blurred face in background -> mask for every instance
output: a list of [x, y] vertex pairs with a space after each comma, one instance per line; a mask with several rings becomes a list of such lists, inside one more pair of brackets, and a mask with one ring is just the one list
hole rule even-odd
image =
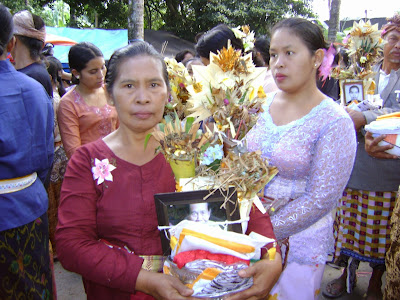
[[199, 65], [203, 66], [203, 64], [200, 58], [195, 58], [191, 59], [191, 60], [187, 62], [186, 67], [190, 76], [193, 76], [193, 70], [192, 66], [195, 65]]

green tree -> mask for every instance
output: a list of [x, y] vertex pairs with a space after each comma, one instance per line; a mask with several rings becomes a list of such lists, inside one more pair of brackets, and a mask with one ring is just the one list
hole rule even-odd
[[38, 9], [34, 9], [33, 13], [34, 13], [42, 17], [44, 21], [47, 26], [58, 27], [65, 27], [69, 24], [70, 16], [70, 9], [69, 5], [61, 0], [57, 0], [52, 3], [47, 4], [42, 8]]
[[32, 1], [29, 2], [25, 0], [5, 0], [1, 1], [3, 4], [4, 5], [10, 9], [11, 14], [14, 14], [19, 11], [23, 10], [27, 10], [32, 11], [32, 9], [39, 8], [41, 8], [41, 5], [35, 1], [32, 2]]
[[[246, 1], [232, 0], [144, 0], [144, 28], [156, 30], [160, 29], [168, 31], [188, 40], [194, 40], [195, 34], [208, 30], [221, 22], [231, 26], [237, 26], [247, 24], [258, 34], [267, 34], [271, 26], [281, 19], [288, 16], [296, 16], [313, 17], [310, 5], [313, 0], [250, 0]], [[96, 21], [99, 28], [128, 28], [129, 0], [63, 0], [70, 6], [70, 17], [68, 27], [93, 27]], [[13, 13], [22, 9], [27, 9], [26, 0], [6, 0], [2, 2], [10, 8]], [[37, 0], [31, 0], [29, 9], [39, 13], [45, 5], [51, 4], [55, 1]]]
[[229, 0], [166, 0], [166, 13], [162, 16], [165, 24], [162, 29], [174, 32], [179, 36], [188, 39], [192, 39], [197, 33], [209, 30], [212, 27], [220, 23], [224, 23], [231, 26], [237, 26], [247, 24], [258, 34], [263, 34], [268, 33], [270, 27], [278, 21], [286, 16], [298, 16], [313, 17], [310, 4], [312, 0], [251, 0], [247, 1]]

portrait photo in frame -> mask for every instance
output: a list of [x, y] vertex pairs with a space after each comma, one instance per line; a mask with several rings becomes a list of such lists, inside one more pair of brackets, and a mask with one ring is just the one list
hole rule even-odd
[[[204, 200], [205, 197], [209, 195], [210, 191], [206, 190], [170, 193], [155, 194], [154, 196], [159, 226], [172, 226], [177, 224], [183, 220], [189, 220], [199, 222], [206, 222], [211, 221], [215, 222], [234, 221], [240, 221], [239, 206], [237, 202], [237, 196], [236, 192], [230, 191], [229, 195], [232, 195], [226, 205], [226, 209], [219, 207], [225, 202], [225, 197], [220, 191], [216, 191]], [[160, 230], [160, 234], [162, 245], [164, 255], [169, 255], [171, 251], [167, 230]], [[242, 227], [240, 222], [226, 225], [226, 230], [242, 233]]]
[[357, 101], [359, 103], [363, 101], [364, 99], [364, 90], [363, 81], [361, 80], [346, 80], [342, 82], [342, 88], [344, 105], [347, 105], [353, 101]]

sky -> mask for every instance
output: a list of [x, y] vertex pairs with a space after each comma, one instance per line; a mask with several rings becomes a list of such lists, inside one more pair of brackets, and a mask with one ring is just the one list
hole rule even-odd
[[[367, 18], [385, 17], [389, 17], [393, 16], [395, 12], [400, 12], [400, 0], [341, 0], [340, 17], [341, 21], [346, 18], [352, 19], [365, 18], [366, 16], [365, 10], [367, 12]], [[320, 20], [329, 20], [329, 15], [328, 0], [313, 0], [313, 11], [318, 14]]]

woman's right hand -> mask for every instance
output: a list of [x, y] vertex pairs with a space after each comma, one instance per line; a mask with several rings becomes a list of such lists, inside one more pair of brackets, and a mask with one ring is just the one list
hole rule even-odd
[[155, 298], [161, 300], [192, 300], [197, 299], [190, 296], [193, 294], [193, 290], [187, 287], [177, 278], [173, 276], [160, 273], [156, 273], [148, 271], [142, 269], [139, 273], [136, 283], [136, 290], [141, 291], [147, 294], [151, 295]]

